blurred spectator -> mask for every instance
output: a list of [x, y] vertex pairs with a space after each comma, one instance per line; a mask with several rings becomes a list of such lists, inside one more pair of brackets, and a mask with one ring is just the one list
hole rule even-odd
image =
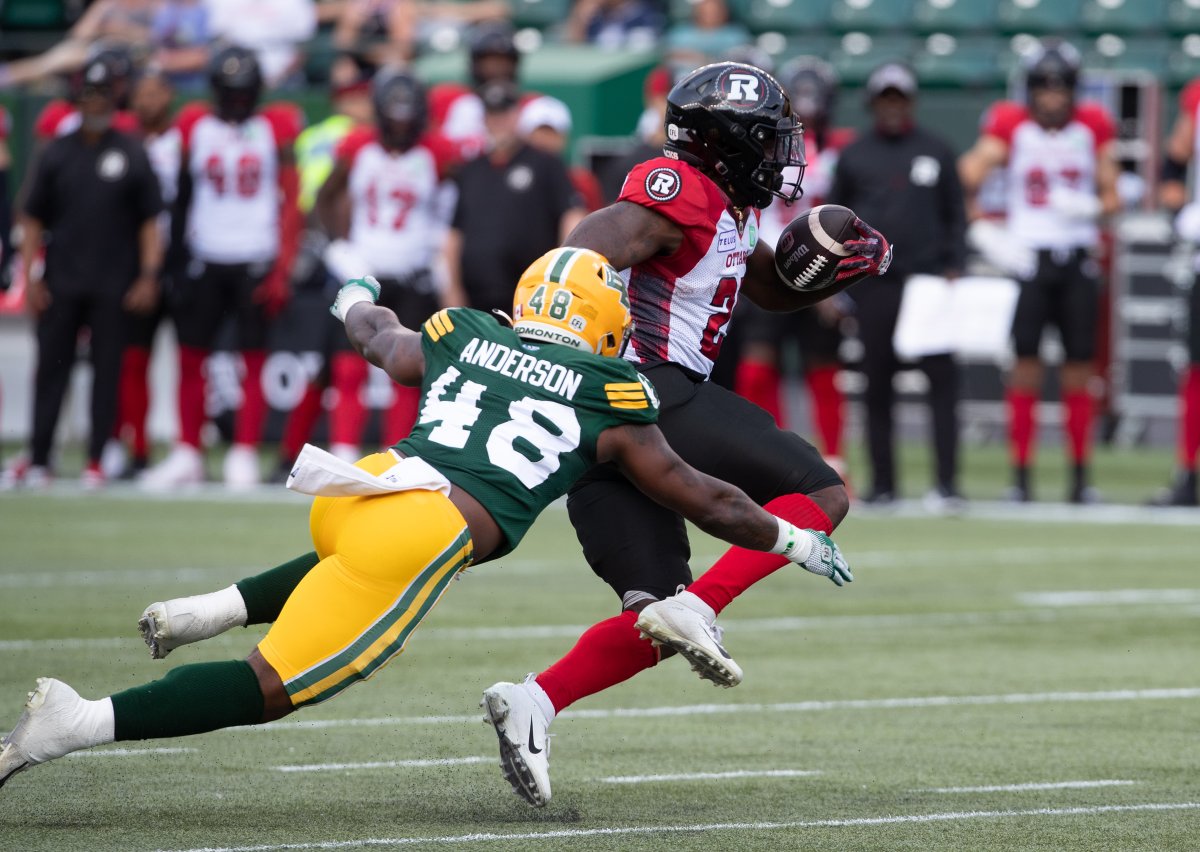
[[[699, 0], [691, 5], [691, 18], [689, 22], [671, 27], [665, 38], [665, 46], [669, 56], [674, 60], [700, 65], [712, 58], [722, 56], [733, 61], [743, 61], [726, 55], [733, 48], [748, 44], [753, 38], [748, 29], [740, 24], [731, 22], [727, 0]], [[770, 73], [772, 69], [762, 68]]]
[[566, 23], [564, 34], [567, 41], [579, 43], [586, 42], [599, 47], [611, 50], [647, 48], [655, 45], [661, 36], [666, 20], [656, 5], [649, 0], [576, 0]]
[[303, 59], [301, 45], [315, 35], [317, 22], [314, 0], [205, 0], [209, 9], [209, 23], [213, 37], [226, 43], [238, 45], [252, 50], [256, 55], [266, 88], [301, 84]]
[[165, 489], [202, 481], [201, 431], [205, 417], [204, 362], [211, 351], [224, 318], [235, 318], [236, 345], [243, 358], [242, 399], [235, 421], [233, 443], [223, 462], [225, 483], [235, 488], [255, 485], [260, 477], [256, 451], [267, 411], [261, 380], [269, 322], [288, 300], [291, 268], [301, 231], [293, 144], [303, 122], [293, 106], [277, 103], [258, 109], [264, 80], [253, 52], [241, 47], [226, 47], [213, 57], [210, 75], [213, 97], [212, 111], [196, 103], [184, 108], [178, 117], [182, 148], [176, 200], [173, 207], [170, 270], [173, 277], [172, 312], [179, 342], [179, 440], [169, 455], [145, 474], [141, 482], [150, 489]]
[[[543, 95], [533, 98], [521, 106], [518, 122], [518, 133], [533, 147], [556, 156], [564, 160], [572, 126], [571, 112], [566, 104], [555, 98]], [[592, 172], [581, 166], [568, 165], [568, 174], [588, 213], [605, 205], [599, 181]]]
[[[129, 97], [134, 71], [133, 58], [127, 46], [99, 43], [88, 50], [88, 61], [104, 61], [109, 69], [111, 80], [110, 87], [116, 109], [113, 118], [113, 128], [125, 133], [137, 133], [138, 123], [135, 115], [128, 111]], [[78, 100], [83, 84], [82, 71], [76, 70], [68, 75], [68, 99], [53, 99], [45, 105], [34, 121], [34, 155], [50, 140], [79, 128], [81, 117]]]
[[[773, 415], [781, 426], [787, 427], [782, 391], [781, 356], [785, 346], [792, 342], [800, 353], [802, 374], [808, 389], [813, 423], [823, 457], [846, 480], [841, 446], [844, 428], [844, 400], [836, 380], [841, 368], [842, 322], [851, 304], [849, 295], [841, 294], [796, 313], [771, 313], [758, 308], [747, 300], [739, 304], [733, 327], [741, 342], [735, 380], [735, 390]], [[759, 239], [773, 246], [788, 223], [826, 200], [840, 152], [853, 136], [852, 130], [831, 127], [838, 86], [837, 74], [830, 65], [817, 57], [797, 57], [780, 70], [779, 80], [791, 99], [792, 109], [805, 128], [804, 204], [787, 205], [777, 198], [761, 215]], [[785, 183], [795, 179], [785, 173]]]
[[90, 59], [89, 51], [97, 42], [104, 41], [129, 45], [144, 45], [151, 42], [152, 24], [161, 0], [96, 0], [68, 32], [64, 40], [42, 54], [0, 65], [0, 88], [31, 83], [60, 74], [80, 69]]
[[174, 88], [185, 91], [201, 88], [204, 84], [204, 72], [209, 60], [209, 42], [211, 37], [209, 23], [209, 11], [203, 0], [162, 0], [152, 22], [151, 37], [154, 50], [150, 59]]
[[[916, 76], [907, 65], [891, 61], [876, 68], [867, 79], [866, 90], [873, 126], [841, 151], [827, 201], [852, 208], [859, 217], [877, 227], [898, 248], [891, 266], [883, 276], [863, 280], [848, 292], [853, 300], [863, 352], [862, 369], [868, 383], [864, 398], [867, 420], [867, 438], [873, 483], [865, 501], [878, 504], [892, 503], [898, 492], [893, 430], [894, 376], [901, 366], [892, 344], [906, 278], [917, 273], [955, 279], [963, 272], [965, 260], [965, 211], [953, 150], [945, 140], [915, 124]], [[958, 370], [952, 353], [925, 355], [915, 364], [928, 376], [935, 465], [934, 488], [926, 502], [937, 511], [957, 511], [963, 502], [957, 488], [958, 462]]]
[[989, 173], [1000, 168], [1007, 173], [1007, 228], [987, 227], [980, 219], [972, 225], [973, 240], [989, 259], [1016, 277], [1020, 286], [1012, 333], [1016, 359], [1008, 380], [1007, 397], [1013, 474], [1012, 499], [1021, 503], [1033, 499], [1030, 471], [1036, 439], [1036, 408], [1043, 385], [1041, 343], [1045, 327], [1057, 327], [1065, 356], [1060, 371], [1067, 448], [1072, 467], [1068, 501], [1078, 504], [1098, 499], [1089, 481], [1094, 402], [1088, 385], [1094, 378], [1100, 295], [1099, 269], [1094, 255], [1100, 240], [1098, 218], [1121, 207], [1116, 190], [1115, 123], [1102, 106], [1075, 102], [1081, 57], [1071, 45], [1049, 39], [1024, 59], [1027, 104], [1003, 101], [988, 109], [980, 137], [959, 163], [962, 180], [969, 197], [974, 196]]
[[[1200, 453], [1200, 271], [1194, 277], [1188, 298], [1188, 364], [1181, 378], [1179, 393], [1179, 416], [1177, 446], [1178, 469], [1173, 483], [1150, 501], [1155, 505], [1200, 506], [1197, 481], [1197, 460]], [[1200, 140], [1196, 132], [1197, 117], [1200, 112], [1200, 78], [1186, 86], [1180, 97], [1179, 112], [1167, 142], [1160, 188], [1160, 201], [1168, 210], [1176, 211], [1175, 228], [1177, 236], [1195, 249], [1200, 243], [1200, 192], [1194, 174], [1190, 193], [1187, 184], [1187, 170], [1189, 162], [1195, 171], [1196, 147]], [[1200, 255], [1195, 268], [1200, 270]]]
[[460, 2], [417, 2], [413, 0], [349, 0], [341, 6], [334, 34], [334, 44], [338, 49], [360, 51], [377, 65], [410, 62], [425, 42], [432, 27], [446, 23], [463, 26], [509, 16], [509, 6], [504, 0], [464, 0]]
[[350, 55], [343, 55], [334, 62], [330, 76], [330, 98], [331, 114], [324, 120], [305, 129], [298, 137], [296, 143], [296, 158], [300, 179], [299, 208], [306, 215], [312, 210], [319, 190], [333, 170], [335, 159], [335, 150], [343, 138], [355, 127], [369, 124], [372, 119], [369, 66]]
[[[102, 472], [106, 479], [130, 478], [148, 467], [149, 447], [147, 431], [147, 418], [149, 410], [149, 367], [154, 337], [165, 313], [165, 294], [152, 311], [132, 316], [128, 323], [120, 377], [118, 414], [114, 438], [106, 444], [101, 460]], [[157, 179], [166, 209], [159, 215], [160, 239], [165, 246], [170, 236], [170, 205], [174, 202], [181, 154], [181, 134], [172, 121], [171, 107], [174, 91], [166, 72], [153, 65], [140, 74], [133, 86], [131, 108], [138, 121], [138, 131]], [[164, 295], [169, 288], [169, 280], [162, 282]]]
[[525, 144], [517, 130], [520, 94], [514, 83], [496, 80], [484, 85], [480, 91], [489, 138], [487, 152], [464, 165], [455, 180], [458, 196], [445, 249], [449, 286], [447, 301], [451, 304], [466, 304], [479, 310], [507, 310], [511, 307], [513, 284], [525, 267], [542, 254], [557, 246], [585, 213], [561, 159]]
[[454, 82], [439, 83], [430, 88], [430, 129], [459, 144], [466, 155], [473, 156], [481, 150], [487, 139], [483, 105], [476, 91], [481, 86], [493, 80], [506, 81], [517, 84], [520, 61], [520, 54], [515, 44], [513, 27], [505, 21], [489, 21], [478, 25], [470, 33], [468, 42], [470, 86]]
[[[25, 236], [22, 251], [28, 309], [35, 320], [38, 346], [30, 452], [5, 469], [3, 485], [41, 485], [48, 481], [53, 437], [74, 363], [80, 330], [87, 327], [93, 376], [91, 398], [91, 433], [87, 448], [87, 463], [82, 481], [85, 487], [98, 487], [103, 481], [99, 463], [104, 445], [113, 432], [127, 312], [145, 313], [157, 303], [162, 246], [156, 218], [162, 207], [158, 184], [140, 141], [112, 129], [115, 101], [112, 86], [113, 72], [103, 58], [85, 66], [79, 101], [82, 118], [80, 128], [51, 142], [39, 160], [25, 205]], [[37, 270], [38, 254], [46, 243], [44, 272]]]
[[[426, 88], [408, 71], [386, 67], [373, 78], [371, 96], [375, 115], [374, 126], [357, 128], [344, 138], [337, 150], [334, 168], [318, 195], [316, 213], [333, 241], [325, 256], [327, 265], [338, 280], [373, 274], [382, 286], [378, 302], [392, 309], [406, 327], [416, 328], [440, 307], [433, 269], [447, 227], [445, 206], [440, 199], [441, 186], [454, 162], [454, 149], [446, 141], [427, 134]], [[356, 462], [367, 416], [360, 393], [368, 378], [368, 365], [349, 344], [343, 332], [331, 360], [331, 381], [339, 400], [330, 417], [331, 452]], [[416, 420], [419, 389], [394, 385], [394, 400], [384, 417], [382, 440], [389, 444], [406, 436]]]

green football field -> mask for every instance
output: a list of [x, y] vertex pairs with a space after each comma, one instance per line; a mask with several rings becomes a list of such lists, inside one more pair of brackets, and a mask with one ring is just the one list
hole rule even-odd
[[[334, 701], [274, 724], [175, 740], [118, 743], [29, 770], [0, 790], [0, 850], [155, 850], [464, 848], [494, 850], [898, 850], [1182, 850], [1200, 847], [1200, 514], [1102, 507], [1091, 511], [1041, 505], [1014, 510], [977, 503], [965, 519], [934, 519], [913, 511], [854, 513], [838, 533], [857, 580], [842, 590], [797, 568], [781, 571], [735, 602], [723, 618], [728, 646], [747, 671], [741, 687], [717, 691], [675, 659], [573, 707], [553, 724], [553, 801], [538, 811], [514, 797], [498, 771], [494, 736], [476, 706], [483, 687], [542, 669], [568, 648], [586, 625], [615, 613], [616, 598], [586, 569], [561, 507], [553, 507], [513, 556], [472, 570], [453, 586], [402, 655], [375, 678]], [[0, 497], [0, 732], [15, 722], [37, 675], [56, 675], [92, 699], [151, 679], [180, 663], [244, 656], [262, 631], [242, 629], [152, 662], [136, 634], [136, 617], [151, 600], [215, 589], [308, 549], [306, 503], [287, 494], [231, 500], [211, 491], [189, 499], [148, 500], [126, 491], [85, 498], [59, 488], [46, 495]], [[704, 567], [721, 551], [716, 541], [695, 537], [695, 565]]]

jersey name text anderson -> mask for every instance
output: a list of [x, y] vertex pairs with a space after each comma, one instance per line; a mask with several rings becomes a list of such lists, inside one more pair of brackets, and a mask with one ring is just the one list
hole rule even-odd
[[558, 395], [572, 401], [582, 382], [582, 375], [565, 367], [513, 349], [500, 343], [473, 337], [463, 349], [459, 357], [462, 362], [479, 366]]

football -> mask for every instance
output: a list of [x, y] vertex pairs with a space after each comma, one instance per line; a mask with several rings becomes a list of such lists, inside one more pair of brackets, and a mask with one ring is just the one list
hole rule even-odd
[[789, 287], [798, 291], [811, 291], [823, 289], [834, 282], [837, 263], [853, 253], [844, 247], [845, 242], [862, 238], [854, 226], [856, 214], [847, 207], [831, 204], [817, 206], [800, 215], [787, 225], [779, 237], [775, 249], [775, 263], [778, 274]]

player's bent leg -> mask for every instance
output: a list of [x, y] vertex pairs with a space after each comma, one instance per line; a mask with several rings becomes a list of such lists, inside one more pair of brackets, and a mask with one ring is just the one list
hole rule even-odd
[[523, 683], [498, 682], [484, 691], [480, 706], [484, 708], [484, 721], [492, 725], [498, 738], [500, 753], [500, 765], [504, 776], [516, 794], [535, 807], [542, 807], [552, 798], [548, 764], [550, 746], [548, 728], [551, 720], [539, 704], [534, 692], [537, 683], [531, 673]]
[[18, 772], [78, 750], [114, 741], [114, 717], [112, 703], [108, 698], [97, 701], [84, 700], [67, 684], [52, 678], [38, 678], [36, 688], [29, 694], [21, 715], [13, 729], [0, 743], [0, 788]]
[[216, 636], [236, 626], [246, 626], [246, 606], [235, 584], [215, 592], [152, 603], [144, 611], [138, 621], [139, 632], [149, 648], [151, 659], [163, 659], [175, 648]]

